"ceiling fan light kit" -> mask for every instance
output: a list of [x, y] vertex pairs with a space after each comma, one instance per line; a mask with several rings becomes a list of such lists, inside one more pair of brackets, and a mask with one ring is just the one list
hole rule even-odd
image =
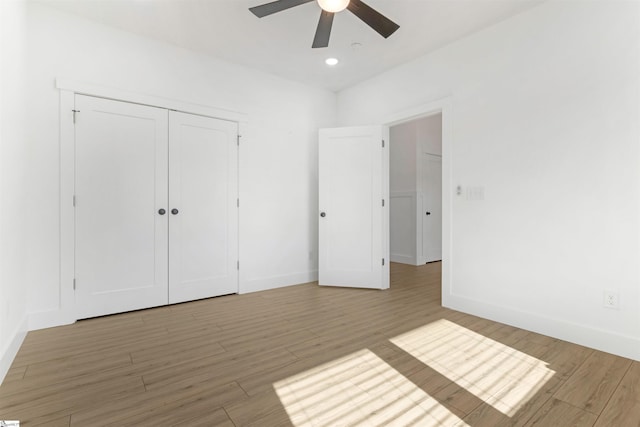
[[304, 4], [316, 1], [322, 10], [316, 31], [312, 47], [315, 48], [322, 48], [328, 46], [333, 20], [334, 14], [347, 9], [386, 39], [395, 32], [400, 26], [398, 25], [360, 0], [277, 0], [272, 2], [253, 7], [249, 9], [253, 14], [260, 18]]
[[327, 12], [334, 13], [340, 12], [347, 8], [349, 4], [350, 0], [317, 0], [318, 4], [323, 10]]

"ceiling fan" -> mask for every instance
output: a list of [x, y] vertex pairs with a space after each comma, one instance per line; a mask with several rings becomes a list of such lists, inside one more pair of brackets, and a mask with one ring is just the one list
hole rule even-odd
[[249, 10], [255, 15], [260, 18], [297, 6], [315, 1], [319, 4], [322, 10], [316, 31], [313, 43], [312, 48], [322, 48], [328, 46], [334, 15], [336, 13], [348, 9], [373, 29], [385, 38], [387, 38], [395, 32], [399, 27], [398, 25], [363, 2], [359, 0], [278, 0], [272, 2], [250, 8]]

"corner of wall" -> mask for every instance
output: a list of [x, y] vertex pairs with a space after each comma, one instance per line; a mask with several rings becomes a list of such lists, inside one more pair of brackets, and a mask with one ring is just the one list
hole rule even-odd
[[291, 286], [318, 281], [318, 270], [305, 272], [255, 279], [240, 278], [239, 289], [239, 294], [243, 294], [278, 288]]
[[74, 323], [76, 320], [75, 316], [66, 310], [59, 309], [29, 313], [28, 320], [28, 330], [30, 331], [66, 325]]

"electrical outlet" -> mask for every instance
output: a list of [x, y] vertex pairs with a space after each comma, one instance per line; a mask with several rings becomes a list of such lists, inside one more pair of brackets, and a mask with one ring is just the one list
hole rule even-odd
[[607, 308], [615, 309], [619, 309], [619, 293], [611, 290], [605, 290], [603, 295], [604, 297], [603, 302], [603, 306]]

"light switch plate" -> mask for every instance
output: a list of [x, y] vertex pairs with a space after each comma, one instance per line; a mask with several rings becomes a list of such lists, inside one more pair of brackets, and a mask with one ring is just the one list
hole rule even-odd
[[466, 192], [466, 199], [469, 201], [480, 201], [484, 200], [485, 196], [485, 188], [481, 186], [477, 186], [473, 187], [467, 187]]

